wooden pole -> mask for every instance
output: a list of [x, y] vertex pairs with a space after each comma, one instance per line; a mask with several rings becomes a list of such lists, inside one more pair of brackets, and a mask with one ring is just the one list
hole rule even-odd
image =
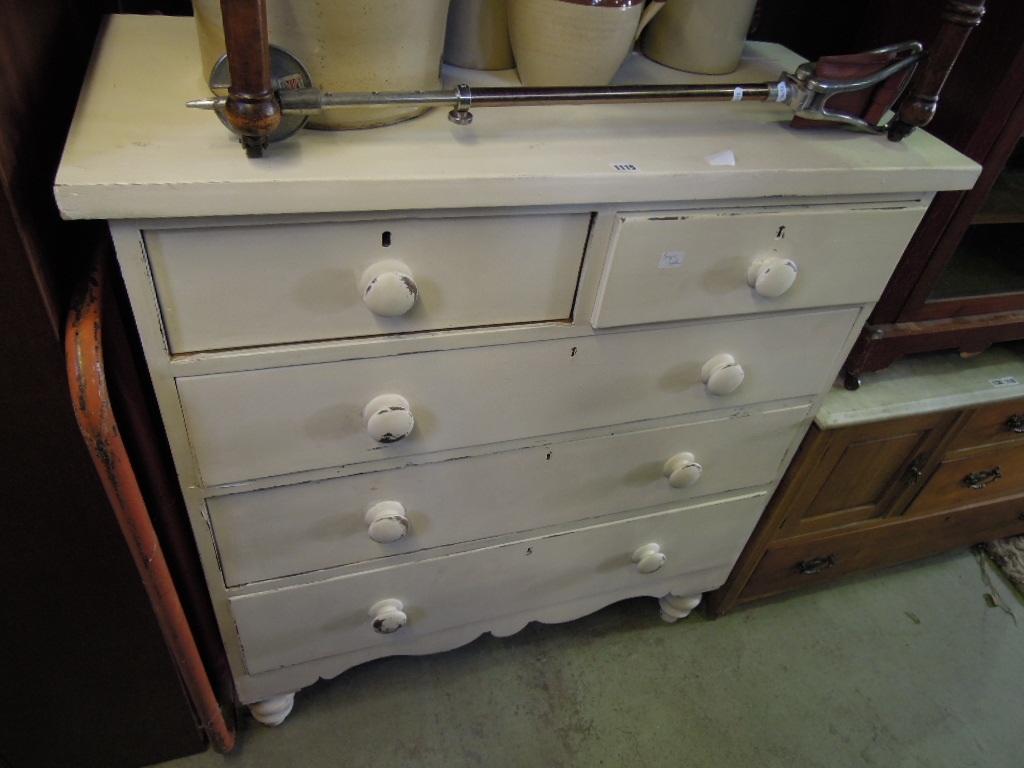
[[266, 0], [221, 0], [222, 17], [231, 82], [225, 109], [227, 120], [240, 133], [242, 143], [249, 157], [261, 157], [268, 144], [268, 136], [281, 122], [281, 108], [274, 91], [272, 82]]
[[888, 139], [899, 142], [916, 128], [926, 126], [935, 115], [938, 105], [940, 92], [968, 37], [973, 29], [980, 24], [985, 11], [985, 0], [947, 0], [941, 16], [943, 24], [934, 40], [927, 50], [926, 59], [913, 78], [904, 97], [899, 105], [896, 117], [888, 126]]

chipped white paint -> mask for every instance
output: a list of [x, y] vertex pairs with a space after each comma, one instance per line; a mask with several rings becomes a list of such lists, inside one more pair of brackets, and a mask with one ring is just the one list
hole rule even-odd
[[[408, 215], [358, 219], [336, 215], [309, 222], [265, 224], [261, 219], [227, 222], [179, 222], [169, 228], [146, 225], [143, 235], [172, 350], [179, 353], [326, 339], [381, 336], [453, 328], [562, 320], [570, 315], [591, 217], [589, 212], [514, 215], [502, 210], [499, 215], [440, 216], [426, 219]], [[367, 294], [368, 283], [381, 272], [395, 272], [382, 280]], [[233, 287], [227, 294], [218, 289], [224, 275], [230, 275]], [[413, 280], [415, 295], [401, 278], [401, 274]]]
[[696, 459], [695, 455], [691, 452], [680, 452], [667, 460], [663, 468], [663, 474], [668, 480], [671, 486], [678, 489], [689, 488], [699, 481], [703, 474], [703, 466]]
[[[832, 204], [822, 201], [793, 205], [738, 208], [651, 210], [617, 217], [593, 320], [599, 328], [867, 302], [876, 300], [893, 270], [892, 252], [903, 252], [925, 210], [925, 200], [892, 197], [883, 202]], [[783, 274], [773, 274], [756, 289], [759, 272], [751, 276], [751, 265], [760, 257], [774, 257], [800, 265], [800, 277], [788, 286], [774, 281]], [[664, 253], [686, 253], [674, 269], [663, 269]]]
[[782, 296], [792, 288], [797, 279], [799, 269], [797, 263], [791, 259], [769, 254], [756, 257], [751, 263], [747, 273], [747, 282], [756, 292], [760, 296], [773, 299]]
[[366, 432], [375, 442], [386, 445], [400, 441], [412, 433], [415, 426], [415, 420], [411, 411], [409, 401], [400, 395], [394, 394], [384, 394], [373, 398], [363, 409]]
[[[586, 614], [584, 596], [603, 596], [605, 605], [626, 594], [660, 597], [670, 592], [690, 594], [701, 590], [707, 572], [729, 571], [766, 502], [765, 490], [751, 491], [611, 520], [587, 520], [553, 532], [535, 530], [499, 544], [479, 543], [476, 548], [452, 554], [425, 553], [405, 563], [375, 567], [340, 576], [321, 575], [315, 582], [285, 588], [267, 584], [264, 591], [230, 598], [230, 606], [244, 651], [246, 670], [254, 675], [305, 662], [360, 651], [379, 657], [408, 653], [441, 631], [483, 621], [499, 627], [506, 615], [542, 615], [543, 609], [554, 608], [563, 621]], [[377, 634], [366, 612], [382, 600], [400, 600], [408, 623], [390, 635]], [[636, 549], [655, 542], [667, 556], [659, 570], [642, 574], [631, 559]]]
[[[56, 182], [58, 205], [68, 218], [155, 218], [351, 211], [409, 210], [612, 203], [859, 194], [882, 195], [969, 187], [980, 167], [921, 130], [898, 144], [879, 137], [788, 129], [791, 112], [776, 105], [759, 103], [590, 105], [564, 108], [530, 107], [478, 111], [471, 129], [454, 127], [442, 108], [382, 131], [303, 131], [296, 141], [274, 148], [264, 162], [247, 161], [234, 139], [211, 114], [182, 108], [185, 101], [203, 95], [195, 30], [190, 18], [115, 16], [104, 27]], [[673, 83], [774, 82], [783, 69], [792, 71], [803, 59], [776, 44], [751, 43], [738, 70], [726, 76], [694, 75], [660, 66], [635, 53], [617, 75], [616, 83]], [[449, 85], [516, 85], [514, 73], [479, 73], [454, 69], [445, 78]], [[740, 161], [736, 168], [710, 167], [704, 158], [728, 145]], [[626, 148], [639, 173], [621, 173], [610, 166], [621, 161]], [[160, 72], [160, 88], [153, 88], [153, 72]]]
[[372, 627], [375, 633], [386, 635], [392, 634], [405, 627], [408, 622], [408, 616], [404, 609], [403, 601], [396, 599], [386, 599], [377, 602], [368, 610], [372, 620]]
[[[505, 637], [533, 621], [568, 621], [627, 597], [656, 597], [667, 622], [682, 618], [724, 580], [934, 191], [968, 187], [978, 167], [921, 131], [897, 146], [878, 137], [784, 129], [784, 113], [767, 104], [586, 106], [481, 112], [471, 130], [451, 127], [441, 110], [382, 131], [304, 134], [257, 162], [246, 161], [218, 122], [180, 106], [196, 93], [194, 32], [188, 19], [115, 17], [104, 30], [57, 180], [56, 197], [66, 217], [108, 217], [239, 697], [263, 723], [281, 723], [298, 689], [378, 657], [449, 650], [486, 632]], [[768, 80], [799, 60], [777, 45], [753, 44], [736, 80]], [[634, 82], [717, 81], [670, 71], [634, 56], [619, 75]], [[734, 168], [709, 167], [703, 158], [727, 145], [740, 160]], [[628, 123], [630, 172], [616, 171]], [[161, 89], [149, 88], [152, 71], [161, 71]], [[475, 76], [498, 85], [506, 74]]]
[[730, 395], [736, 392], [744, 382], [746, 374], [744, 368], [738, 363], [733, 355], [728, 353], [720, 353], [706, 361], [701, 369], [701, 380], [706, 386], [708, 393], [714, 396], [723, 396]]
[[[296, 365], [213, 375], [179, 377], [176, 382], [193, 450], [205, 484], [214, 485], [325, 467], [354, 464], [580, 430], [604, 424], [618, 424], [815, 394], [829, 385], [841, 360], [838, 351], [859, 317], [857, 307], [813, 312], [775, 314], [717, 322], [598, 334], [578, 338], [473, 347], [310, 365]], [[725, 349], [739, 361], [749, 377], [739, 389], [740, 365], [723, 363], [709, 384], [702, 380], [701, 365]], [[363, 405], [399, 386], [395, 407], [411, 408], [416, 430], [405, 432], [412, 423], [409, 411], [363, 412]], [[790, 351], [784, 354], [764, 339], [785, 339]], [[388, 435], [408, 437], [384, 444], [377, 440]]]
[[374, 542], [388, 544], [398, 541], [406, 537], [409, 531], [409, 522], [404, 505], [396, 501], [383, 501], [375, 504], [368, 509], [364, 518], [368, 527], [368, 535]]
[[410, 268], [403, 262], [392, 260], [385, 260], [372, 265], [365, 270], [360, 279], [360, 285], [363, 303], [376, 315], [386, 317], [399, 317], [409, 312], [415, 303], [418, 295], [418, 288]]
[[[481, 454], [445, 460], [431, 453], [423, 463], [381, 470], [376, 464], [352, 476], [296, 484], [290, 477], [279, 487], [244, 493], [231, 493], [206, 500], [226, 582], [232, 587], [265, 588], [258, 583], [327, 568], [391, 563], [458, 542], [471, 542], [640, 509], [677, 505], [745, 486], [761, 486], [774, 481], [782, 455], [804, 429], [810, 410], [806, 402], [788, 407], [733, 409], [690, 418], [688, 423], [665, 426], [661, 421], [644, 428], [612, 428], [615, 434], [581, 438], [574, 433], [530, 447], [500, 450], [488, 445]], [[673, 488], [662, 474], [664, 459], [682, 448], [696, 449], [705, 465], [700, 483], [686, 488]], [[367, 510], [396, 509], [400, 502], [409, 523], [406, 537], [386, 544], [374, 542], [367, 532]]]

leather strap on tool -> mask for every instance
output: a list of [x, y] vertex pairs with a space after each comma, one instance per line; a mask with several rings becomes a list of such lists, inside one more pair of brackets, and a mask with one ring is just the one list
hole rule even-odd
[[[888, 109], [895, 109], [896, 115], [887, 127], [888, 139], [898, 141], [931, 121], [937, 109], [940, 92], [970, 33], [981, 21], [985, 11], [985, 0], [946, 0], [941, 17], [943, 23], [927, 53], [923, 65], [915, 71], [904, 70], [894, 74], [871, 89], [836, 94], [828, 99], [827, 109], [861, 118], [871, 125], [878, 125]], [[836, 82], [864, 78], [881, 71], [899, 58], [899, 53], [875, 51], [866, 53], [823, 57], [814, 66], [813, 76], [816, 80]], [[827, 120], [812, 120], [795, 115], [791, 124], [796, 127], [836, 126], [844, 123]]]
[[[872, 125], [877, 125], [903, 92], [912, 73], [910, 70], [902, 70], [872, 88], [836, 94], [828, 100], [828, 109], [860, 117]], [[900, 54], [893, 52], [866, 52], [854, 54], [822, 57], [814, 64], [814, 77], [819, 80], [840, 81], [861, 79], [880, 72], [898, 59]], [[816, 127], [844, 127], [845, 123], [822, 120], [813, 120], [795, 115], [791, 124], [797, 128]]]

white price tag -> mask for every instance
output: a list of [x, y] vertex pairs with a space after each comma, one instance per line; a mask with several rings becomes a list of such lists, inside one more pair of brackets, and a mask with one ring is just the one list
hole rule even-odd
[[683, 265], [685, 258], [685, 253], [680, 251], [670, 251], [662, 254], [659, 260], [659, 269], [678, 268]]

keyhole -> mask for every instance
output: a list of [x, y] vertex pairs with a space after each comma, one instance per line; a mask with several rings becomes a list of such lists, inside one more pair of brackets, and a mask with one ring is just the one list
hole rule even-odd
[[785, 235], [786, 226], [782, 225], [784, 226], [780, 226], [777, 232], [776, 239], [784, 239]]
[[392, 233], [389, 231], [383, 231], [381, 238], [381, 245], [386, 248], [391, 246], [392, 240]]

